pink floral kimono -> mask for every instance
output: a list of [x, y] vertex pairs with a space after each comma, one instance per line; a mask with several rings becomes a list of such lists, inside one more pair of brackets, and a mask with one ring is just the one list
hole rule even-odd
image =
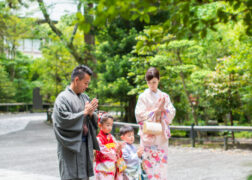
[[[140, 137], [140, 143], [144, 148], [143, 159], [142, 163], [143, 169], [147, 176], [148, 180], [168, 180], [167, 172], [168, 166], [167, 168], [168, 163], [167, 159], [168, 155], [168, 140], [170, 136], [170, 132], [169, 125], [172, 121], [175, 115], [175, 109], [170, 100], [169, 95], [159, 90], [158, 89], [156, 93], [147, 88], [139, 97], [136, 107], [135, 112], [136, 117], [137, 121], [140, 125], [140, 131], [139, 129]], [[144, 121], [155, 121], [160, 118], [163, 131], [161, 135], [152, 135], [144, 134], [142, 130], [143, 130], [143, 125]], [[166, 111], [161, 114], [158, 118], [154, 111], [158, 106], [159, 99], [165, 96], [165, 104], [164, 106]]]

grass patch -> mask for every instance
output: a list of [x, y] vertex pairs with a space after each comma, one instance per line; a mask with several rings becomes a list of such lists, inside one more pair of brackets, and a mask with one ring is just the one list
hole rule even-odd
[[252, 132], [248, 132], [245, 131], [241, 132], [236, 132], [235, 135], [236, 138], [249, 138], [247, 139], [252, 138]]

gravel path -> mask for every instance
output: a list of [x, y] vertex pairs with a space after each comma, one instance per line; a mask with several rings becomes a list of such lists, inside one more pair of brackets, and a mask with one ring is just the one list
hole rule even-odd
[[[52, 127], [45, 123], [46, 115], [45, 113], [36, 113], [27, 115], [23, 114], [13, 115], [0, 115], [0, 180], [59, 180], [58, 166], [56, 152], [56, 142], [52, 131]], [[169, 169], [168, 167], [169, 180], [246, 180], [249, 174], [252, 174], [252, 151], [230, 150], [229, 151], [192, 148], [186, 148], [170, 146], [169, 155]]]

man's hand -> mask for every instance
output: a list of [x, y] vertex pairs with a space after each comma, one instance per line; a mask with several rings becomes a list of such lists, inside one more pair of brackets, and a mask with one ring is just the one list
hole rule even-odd
[[93, 112], [97, 109], [98, 105], [98, 100], [95, 98], [90, 102], [87, 101], [85, 105], [84, 113], [85, 115], [89, 115], [92, 116]]
[[98, 105], [98, 99], [94, 98], [91, 102], [92, 108], [92, 112], [88, 115], [92, 116], [93, 112], [97, 109]]

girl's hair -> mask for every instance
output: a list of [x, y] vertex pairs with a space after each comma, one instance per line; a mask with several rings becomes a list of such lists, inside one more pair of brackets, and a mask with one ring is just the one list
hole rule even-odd
[[110, 119], [114, 120], [113, 116], [109, 114], [105, 113], [101, 115], [98, 121], [100, 124], [106, 123], [105, 122], [109, 119]]
[[159, 80], [160, 78], [159, 71], [154, 67], [150, 67], [147, 71], [145, 75], [145, 77], [146, 81], [150, 81], [151, 79], [156, 78]]

